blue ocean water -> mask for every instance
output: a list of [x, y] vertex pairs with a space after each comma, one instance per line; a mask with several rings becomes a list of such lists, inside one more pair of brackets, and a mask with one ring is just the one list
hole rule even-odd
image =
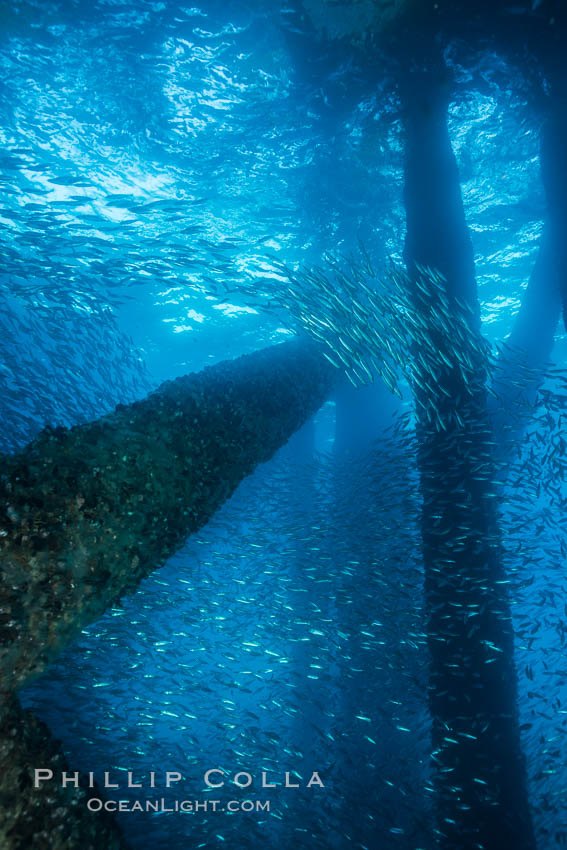
[[[295, 330], [268, 302], [273, 258], [295, 267], [320, 261], [326, 251], [347, 255], [362, 242], [380, 268], [402, 259], [405, 233], [402, 129], [395, 105], [384, 99], [384, 82], [370, 83], [339, 56], [315, 77], [304, 73], [287, 37], [285, 8], [260, 2], [186, 4], [158, 2], [37, 2], [9, 2], [0, 38], [0, 167], [1, 449], [8, 453], [29, 442], [45, 425], [82, 423], [144, 396], [163, 381], [287, 339]], [[338, 448], [338, 401], [330, 400], [307, 429], [252, 475], [206, 527], [164, 566], [84, 633], [22, 697], [60, 739], [74, 769], [115, 776], [171, 770], [188, 777], [183, 796], [203, 797], [203, 770], [251, 771], [254, 790], [229, 787], [236, 799], [263, 799], [262, 770], [277, 782], [270, 813], [124, 813], [118, 817], [131, 848], [239, 847], [430, 847], [431, 822], [427, 665], [415, 458], [396, 422], [411, 407], [407, 391], [399, 405], [381, 388], [384, 415], [375, 425], [378, 450], [366, 439]], [[514, 459], [502, 506], [506, 553], [511, 569], [522, 731], [529, 772], [530, 796], [541, 849], [553, 846], [567, 828], [564, 738], [566, 717], [563, 451], [558, 386], [549, 379], [550, 404], [536, 409]], [[448, 51], [458, 81], [449, 123], [475, 255], [483, 331], [494, 347], [511, 332], [537, 252], [545, 207], [538, 160], [540, 127], [512, 68], [491, 51], [479, 52], [474, 69], [461, 67]], [[286, 770], [305, 779], [319, 770], [326, 788], [282, 789]], [[562, 364], [567, 346], [560, 327], [552, 359]], [[120, 789], [121, 799], [145, 798], [148, 789]]]

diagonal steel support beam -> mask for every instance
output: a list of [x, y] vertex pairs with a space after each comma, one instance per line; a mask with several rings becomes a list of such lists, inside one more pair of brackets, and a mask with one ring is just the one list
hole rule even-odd
[[6, 694], [18, 688], [43, 669], [68, 642], [179, 548], [190, 534], [202, 527], [257, 464], [268, 460], [325, 401], [339, 373], [310, 344], [297, 339], [167, 382], [144, 400], [118, 409], [97, 421], [67, 429], [46, 429], [21, 452], [2, 458], [0, 481], [0, 693]]

